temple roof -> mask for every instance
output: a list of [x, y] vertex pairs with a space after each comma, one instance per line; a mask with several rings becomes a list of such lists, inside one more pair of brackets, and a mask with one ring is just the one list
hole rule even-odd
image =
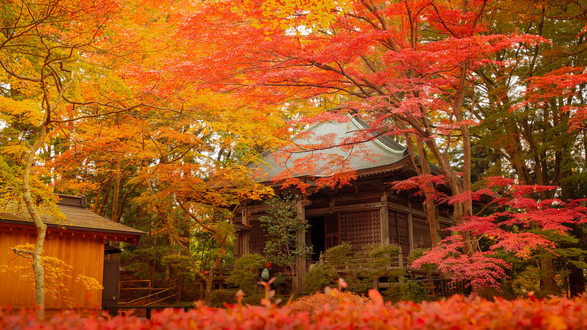
[[259, 181], [267, 181], [285, 176], [290, 177], [326, 177], [338, 172], [355, 170], [359, 176], [363, 172], [377, 169], [386, 170], [408, 158], [409, 154], [407, 149], [386, 135], [376, 136], [369, 130], [369, 126], [363, 121], [354, 117], [345, 122], [326, 122], [318, 123], [298, 134], [291, 141], [291, 145], [276, 151], [267, 151], [262, 154], [262, 161], [247, 166], [255, 171], [255, 179]]
[[[85, 196], [75, 196], [59, 195], [60, 200], [57, 205], [59, 209], [65, 216], [65, 220], [59, 219], [52, 215], [45, 213], [40, 214], [43, 220], [49, 227], [56, 227], [64, 229], [72, 229], [95, 232], [99, 232], [115, 234], [122, 234], [136, 236], [142, 236], [146, 234], [145, 232], [138, 230], [110, 220], [91, 211], [85, 207]], [[25, 208], [12, 212], [0, 212], [0, 222], [27, 225], [35, 225]]]

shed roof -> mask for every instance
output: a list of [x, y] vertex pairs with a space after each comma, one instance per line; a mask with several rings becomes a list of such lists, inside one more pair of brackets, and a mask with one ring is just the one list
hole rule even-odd
[[[347, 122], [326, 122], [318, 123], [298, 134], [292, 140], [292, 145], [305, 146], [318, 146], [315, 150], [287, 153], [286, 159], [275, 160], [276, 151], [265, 151], [262, 155], [262, 161], [247, 166], [256, 172], [255, 178], [259, 181], [267, 181], [275, 178], [284, 171], [288, 171], [288, 177], [301, 177], [305, 176], [320, 177], [331, 176], [335, 171], [330, 161], [334, 159], [346, 159], [346, 168], [356, 170], [359, 176], [362, 171], [380, 168], [383, 170], [391, 165], [397, 164], [409, 157], [409, 153], [407, 149], [386, 135], [377, 137], [368, 132], [369, 126], [363, 121], [352, 116]], [[297, 171], [292, 171], [296, 162], [304, 162], [312, 157], [313, 166], [305, 167]], [[352, 149], [339, 146], [349, 139], [359, 141]]]
[[[50, 227], [57, 227], [65, 229], [71, 229], [116, 234], [122, 234], [134, 236], [142, 236], [147, 233], [110, 220], [91, 211], [85, 207], [85, 196], [78, 196], [58, 195], [60, 199], [57, 205], [59, 209], [65, 216], [65, 220], [58, 219], [51, 215], [46, 213], [41, 214], [43, 221]], [[0, 222], [7, 223], [13, 223], [23, 225], [33, 225], [34, 223], [26, 210], [24, 209], [14, 213], [0, 212]]]

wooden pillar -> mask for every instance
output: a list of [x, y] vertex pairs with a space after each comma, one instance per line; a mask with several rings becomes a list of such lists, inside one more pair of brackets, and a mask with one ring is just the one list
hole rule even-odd
[[242, 251], [242, 236], [243, 238], [242, 232], [236, 232], [236, 229], [235, 232], [235, 243], [233, 249], [233, 254], [236, 262], [237, 259], [240, 258]]
[[[297, 285], [297, 293], [304, 292], [305, 290], [304, 283], [306, 272], [306, 262], [305, 258], [298, 257], [296, 261], [296, 274], [292, 274], [294, 275], [293, 281], [295, 281]], [[297, 203], [297, 209], [301, 219], [305, 221], [305, 209], [306, 201], [302, 200]], [[299, 233], [301, 241], [306, 245], [306, 236], [304, 232]], [[293, 286], [296, 288], [296, 285]]]
[[[247, 230], [243, 230], [241, 235], [242, 239], [240, 244], [242, 244], [241, 249], [242, 255], [250, 254], [250, 240], [251, 232]], [[242, 211], [242, 224], [245, 226], [250, 226], [250, 221], [249, 217], [250, 213], [246, 205]]]
[[410, 252], [414, 250], [414, 242], [413, 225], [413, 221], [411, 205], [410, 199], [408, 199], [407, 205], [410, 210], [408, 214], [408, 221], [409, 241], [409, 245], [410, 251], [402, 251], [402, 252], [407, 254], [412, 253]]
[[[388, 209], [387, 205], [385, 205], [380, 208], [380, 215], [381, 237], [381, 244], [385, 245], [389, 245], [390, 243], [389, 230], [389, 220]], [[384, 191], [381, 197], [381, 202], [387, 202], [387, 193], [385, 192]]]

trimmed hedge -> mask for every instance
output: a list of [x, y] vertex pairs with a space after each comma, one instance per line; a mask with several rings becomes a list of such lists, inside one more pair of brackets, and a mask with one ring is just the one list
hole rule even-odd
[[187, 312], [169, 309], [154, 314], [152, 320], [142, 320], [133, 316], [126, 317], [120, 316], [111, 318], [95, 317], [82, 318], [71, 313], [64, 313], [40, 323], [30, 315], [9, 316], [0, 312], [0, 330], [32, 330], [37, 329], [56, 330], [163, 330], [224, 329], [386, 329], [505, 329], [587, 329], [587, 297], [574, 299], [558, 298], [538, 300], [531, 295], [530, 299], [510, 301], [498, 299], [494, 302], [472, 297], [454, 296], [444, 301], [426, 302], [418, 304], [411, 302], [401, 302], [395, 305], [385, 303], [378, 292], [370, 291], [371, 299], [367, 304], [341, 295], [335, 304], [325, 304], [315, 308], [311, 319], [307, 312], [296, 312], [290, 307], [278, 307], [264, 301], [265, 306], [254, 306], [230, 305], [225, 308], [210, 308], [199, 305], [194, 309]]

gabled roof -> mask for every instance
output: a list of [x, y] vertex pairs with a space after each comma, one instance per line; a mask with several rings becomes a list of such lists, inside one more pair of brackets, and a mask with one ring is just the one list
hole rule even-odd
[[255, 178], [259, 181], [269, 181], [284, 171], [292, 169], [296, 161], [303, 162], [309, 158], [313, 158], [314, 165], [301, 171], [293, 172], [287, 175], [293, 177], [302, 177], [306, 176], [319, 177], [329, 176], [335, 173], [327, 161], [334, 158], [347, 160], [347, 168], [357, 171], [358, 176], [363, 172], [379, 169], [385, 171], [410, 157], [407, 149], [389, 137], [385, 136], [376, 137], [368, 132], [369, 126], [363, 121], [352, 116], [348, 122], [324, 122], [317, 124], [298, 134], [292, 141], [292, 145], [305, 146], [313, 145], [328, 146], [340, 145], [346, 139], [351, 139], [355, 138], [359, 141], [367, 141], [358, 143], [352, 148], [333, 147], [319, 148], [314, 151], [303, 151], [292, 153], [285, 152], [287, 157], [281, 158], [277, 161], [274, 156], [277, 151], [267, 151], [261, 154], [263, 158], [261, 162], [249, 164], [248, 167], [256, 172]]
[[[138, 237], [145, 235], [145, 232], [132, 228], [110, 220], [91, 211], [85, 207], [85, 196], [75, 196], [59, 195], [60, 200], [57, 205], [59, 209], [65, 216], [65, 220], [58, 219], [49, 214], [41, 214], [42, 218], [49, 228], [58, 228], [101, 233], [116, 234]], [[33, 221], [30, 217], [27, 211], [23, 209], [15, 213], [0, 212], [0, 223], [9, 223], [21, 225], [34, 225]]]

